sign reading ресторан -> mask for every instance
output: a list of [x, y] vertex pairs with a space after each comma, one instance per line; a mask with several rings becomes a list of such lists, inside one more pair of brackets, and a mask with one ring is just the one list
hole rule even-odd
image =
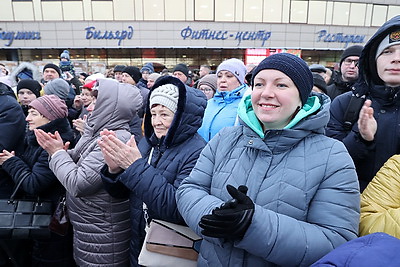
[[181, 36], [184, 40], [188, 39], [197, 40], [220, 40], [233, 39], [237, 41], [237, 45], [238, 47], [243, 40], [258, 40], [262, 41], [261, 46], [264, 46], [266, 41], [271, 37], [271, 31], [260, 30], [258, 31], [242, 31], [230, 32], [226, 30], [217, 30], [203, 29], [197, 30], [193, 29], [189, 26], [181, 30]]
[[39, 40], [41, 39], [40, 32], [36, 31], [3, 31], [1, 27], [0, 29], [0, 40], [4, 40], [7, 42], [3, 45], [7, 46], [11, 46], [14, 40]]
[[339, 33], [330, 33], [326, 30], [320, 30], [320, 31], [316, 33], [318, 34], [317, 38], [317, 42], [322, 42], [320, 41], [327, 42], [345, 43], [345, 48], [347, 47], [349, 43], [353, 43], [355, 44], [360, 43], [364, 43], [365, 41], [366, 35], [347, 34]]

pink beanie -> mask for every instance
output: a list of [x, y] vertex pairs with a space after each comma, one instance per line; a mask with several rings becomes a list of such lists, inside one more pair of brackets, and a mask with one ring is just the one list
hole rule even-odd
[[29, 106], [35, 109], [41, 114], [45, 117], [52, 121], [59, 118], [64, 118], [68, 116], [68, 109], [64, 100], [61, 100], [58, 96], [54, 95], [44, 95], [32, 101]]

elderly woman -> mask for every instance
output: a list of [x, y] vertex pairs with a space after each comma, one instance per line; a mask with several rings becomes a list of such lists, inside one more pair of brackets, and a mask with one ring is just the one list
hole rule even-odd
[[70, 219], [73, 226], [74, 244], [74, 257], [78, 266], [129, 266], [129, 244], [130, 234], [129, 211], [129, 202], [128, 198], [118, 199], [111, 196], [104, 190], [100, 174], [101, 169], [105, 162], [100, 148], [97, 144], [97, 140], [100, 136], [100, 132], [105, 128], [114, 130], [117, 137], [123, 141], [128, 141], [131, 136], [129, 129], [129, 122], [141, 105], [142, 101], [139, 90], [128, 84], [122, 84], [115, 80], [102, 78], [99, 82], [96, 105], [92, 113], [88, 118], [84, 133], [74, 148], [65, 152], [63, 142], [57, 136], [53, 137], [41, 130], [34, 130], [39, 143], [50, 155], [50, 168], [67, 191], [67, 205]]
[[202, 92], [196, 89], [187, 87], [178, 79], [174, 77], [166, 76], [158, 79], [150, 93], [144, 123], [145, 136], [137, 147], [133, 137], [127, 145], [117, 139], [108, 131], [103, 131], [101, 140], [99, 143], [109, 168], [103, 168], [103, 179], [110, 194], [120, 197], [130, 193], [132, 239], [130, 248], [131, 258], [131, 266], [138, 266], [138, 257], [145, 235], [145, 222], [143, 214], [143, 202], [146, 204], [150, 218], [159, 219], [175, 223], [185, 223], [177, 209], [175, 197], [175, 193], [182, 180], [189, 175], [206, 143], [196, 131], [200, 127], [206, 104], [206, 100]]
[[244, 81], [246, 73], [246, 68], [244, 64], [240, 59], [232, 58], [221, 63], [217, 69], [217, 90], [214, 96], [208, 102], [205, 112], [202, 125], [198, 132], [207, 142], [215, 136], [219, 131], [225, 127], [234, 125], [237, 120], [237, 111], [238, 105], [244, 94], [248, 88]]
[[[11, 176], [16, 185], [22, 181], [21, 188], [25, 195], [34, 196], [50, 200], [54, 203], [53, 208], [55, 209], [61, 196], [65, 194], [65, 190], [61, 184], [50, 169], [48, 161], [48, 154], [45, 150], [41, 148], [37, 141], [34, 133], [34, 129], [40, 129], [47, 132], [53, 133], [58, 132], [64, 142], [71, 142], [73, 139], [73, 133], [67, 118], [67, 107], [64, 101], [54, 95], [46, 95], [35, 99], [29, 103], [29, 108], [26, 120], [28, 124], [28, 131], [25, 138], [25, 147], [24, 152], [20, 155], [14, 155], [16, 153], [4, 150], [0, 154], [0, 164], [4, 170]], [[72, 235], [68, 235], [64, 237], [54, 234], [48, 239], [33, 239], [32, 266], [69, 266], [74, 265], [72, 254]]]
[[308, 266], [338, 246], [357, 237], [359, 218], [359, 189], [354, 165], [343, 144], [324, 135], [324, 128], [329, 118], [329, 97], [321, 94], [309, 96], [313, 85], [312, 75], [306, 63], [294, 55], [284, 53], [270, 56], [263, 60], [253, 72], [252, 83], [252, 94], [245, 97], [239, 106], [238, 113], [243, 125], [224, 129], [211, 140], [202, 152], [194, 169], [177, 190], [177, 201], [179, 211], [190, 227], [203, 237], [197, 266], [277, 266]]

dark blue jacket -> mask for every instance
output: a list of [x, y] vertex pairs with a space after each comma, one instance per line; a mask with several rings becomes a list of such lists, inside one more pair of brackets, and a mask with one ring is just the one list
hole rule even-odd
[[[330, 113], [331, 117], [326, 130], [327, 136], [340, 140], [344, 143], [355, 164], [360, 183], [360, 189], [363, 190], [372, 179], [377, 172], [392, 155], [400, 153], [400, 86], [396, 88], [385, 86], [383, 81], [379, 77], [377, 73], [375, 56], [377, 48], [383, 38], [387, 36], [393, 29], [400, 27], [400, 16], [396, 16], [384, 24], [371, 38], [365, 46], [360, 57], [359, 68], [359, 79], [355, 84], [352, 92], [346, 93], [335, 98], [331, 104]], [[357, 122], [353, 124], [351, 130], [346, 130], [344, 123], [345, 112], [349, 104], [352, 94], [358, 97], [365, 97], [372, 100], [372, 107], [374, 110], [374, 116], [377, 122], [378, 128], [373, 141], [367, 142], [361, 138], [358, 127]]]
[[[12, 178], [15, 184], [18, 184], [20, 180], [24, 178], [23, 182], [20, 189], [28, 195], [35, 196], [39, 196], [45, 199], [52, 200], [56, 205], [60, 196], [65, 192], [64, 188], [50, 169], [48, 160], [49, 156], [47, 152], [37, 143], [36, 137], [33, 131], [29, 131], [26, 136], [25, 141], [25, 150], [21, 155], [10, 158], [3, 163], [3, 168]], [[67, 119], [62, 117], [37, 128], [52, 133], [58, 131], [65, 142], [68, 141], [72, 142], [74, 136]]]
[[[136, 161], [120, 175], [114, 177], [108, 173], [106, 166], [102, 171], [103, 181], [108, 192], [115, 197], [122, 197], [130, 192], [132, 235], [130, 249], [132, 267], [138, 265], [137, 261], [145, 236], [145, 223], [143, 213], [143, 201], [147, 205], [150, 217], [183, 224], [183, 219], [177, 209], [175, 193], [182, 180], [189, 175], [206, 143], [197, 131], [201, 125], [204, 112], [207, 103], [204, 94], [199, 90], [186, 87], [179, 79], [172, 77], [166, 77], [158, 80], [153, 89], [165, 84], [175, 84], [179, 89], [178, 108], [173, 121], [166, 136], [160, 140], [155, 136], [151, 121], [150, 108], [147, 103], [144, 123], [145, 137], [141, 141], [138, 146], [143, 158]], [[151, 149], [153, 148], [151, 164], [147, 163]]]
[[[17, 101], [14, 93], [10, 87], [0, 82], [0, 145], [0, 151], [6, 150], [11, 151], [15, 151], [17, 154], [23, 150], [23, 143], [25, 132], [25, 116], [21, 107]], [[6, 172], [2, 170], [2, 166], [0, 166], [0, 196], [5, 197], [9, 197], [14, 184]]]

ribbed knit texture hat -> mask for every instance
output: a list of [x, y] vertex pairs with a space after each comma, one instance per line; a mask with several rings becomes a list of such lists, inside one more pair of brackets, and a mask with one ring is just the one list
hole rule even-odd
[[129, 74], [136, 83], [140, 82], [139, 81], [142, 77], [141, 73], [138, 67], [130, 66], [128, 66], [124, 68], [122, 72], [125, 73]]
[[282, 72], [288, 76], [292, 80], [296, 86], [299, 92], [301, 101], [303, 105], [306, 103], [313, 86], [313, 77], [311, 72], [308, 66], [305, 61], [298, 57], [294, 55], [287, 53], [281, 53], [277, 54], [274, 54], [268, 57], [261, 61], [259, 65], [253, 70], [253, 74], [251, 84], [254, 84], [254, 79], [257, 74], [262, 70], [267, 69], [274, 69]]
[[64, 100], [66, 100], [68, 96], [70, 90], [70, 86], [69, 85], [66, 81], [61, 78], [57, 78], [57, 79], [52, 80], [47, 83], [44, 88], [44, 91], [46, 95], [56, 95], [60, 98]]
[[217, 74], [221, 71], [228, 71], [230, 72], [239, 80], [240, 84], [244, 84], [245, 76], [247, 71], [243, 61], [240, 60], [236, 58], [232, 58], [222, 62], [218, 67], [216, 73]]
[[340, 63], [339, 65], [341, 66], [342, 62], [348, 57], [352, 56], [356, 56], [360, 57], [362, 52], [363, 46], [359, 45], [354, 45], [349, 47], [344, 50], [341, 56]]
[[159, 104], [163, 105], [169, 109], [174, 113], [177, 111], [177, 108], [179, 96], [179, 91], [178, 87], [172, 84], [165, 84], [156, 88], [151, 92], [150, 99], [149, 104], [150, 102], [150, 109], [154, 104]]
[[47, 68], [50, 68], [56, 70], [56, 71], [59, 75], [61, 78], [61, 69], [59, 68], [60, 67], [52, 63], [49, 63], [45, 65], [43, 69], [43, 73]]
[[186, 77], [189, 77], [189, 69], [186, 64], [182, 63], [180, 63], [176, 65], [173, 70], [173, 74], [175, 71], [179, 71], [183, 73]]
[[214, 90], [214, 93], [217, 89], [217, 75], [215, 74], [208, 74], [201, 78], [198, 84], [197, 88], [200, 88], [201, 85], [207, 85]]
[[140, 71], [142, 74], [145, 70], [146, 71], [150, 74], [154, 72], [154, 70], [153, 63], [149, 62], [150, 63], [146, 63], [141, 69]]
[[32, 101], [29, 105], [31, 107], [37, 110], [38, 112], [51, 121], [60, 118], [64, 118], [68, 116], [68, 109], [64, 100], [62, 100], [58, 97], [55, 95], [45, 95], [43, 96], [38, 98]]
[[65, 50], [61, 53], [60, 58], [60, 59], [63, 58], [67, 59], [69, 62], [70, 58], [70, 55], [68, 50]]
[[17, 93], [22, 89], [27, 89], [33, 92], [36, 96], [36, 97], [40, 97], [40, 92], [42, 88], [39, 82], [35, 80], [29, 79], [19, 80], [17, 87]]
[[325, 81], [322, 77], [322, 76], [316, 73], [314, 73], [312, 74], [313, 78], [314, 86], [318, 87], [321, 90], [326, 94], [327, 94], [327, 85]]
[[400, 44], [400, 29], [396, 29], [387, 35], [381, 42], [377, 49], [376, 55], [375, 58], [379, 57], [383, 51], [391, 46]]

